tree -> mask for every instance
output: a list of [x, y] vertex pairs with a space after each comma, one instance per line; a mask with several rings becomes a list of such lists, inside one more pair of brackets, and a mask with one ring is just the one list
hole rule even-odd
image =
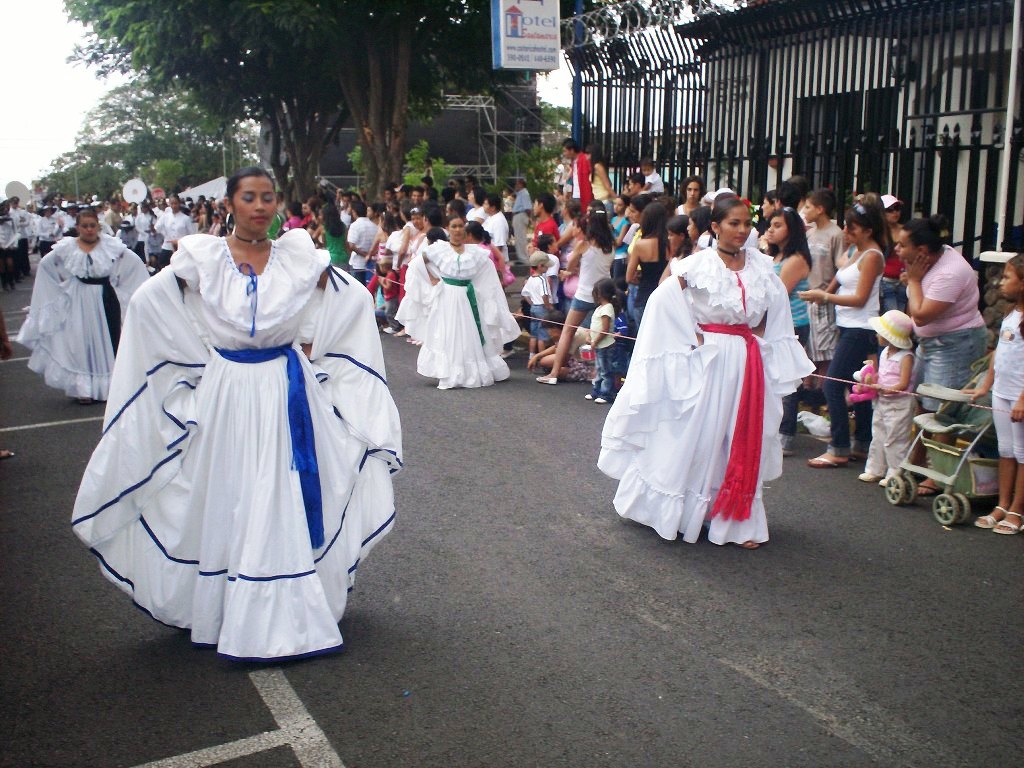
[[91, 28], [92, 40], [79, 50], [77, 58], [104, 71], [143, 71], [159, 87], [185, 87], [205, 110], [226, 120], [248, 118], [264, 125], [270, 149], [270, 161], [279, 185], [292, 200], [314, 193], [319, 162], [347, 115], [325, 56], [328, 47], [323, 35], [311, 23], [303, 35], [291, 34], [280, 22], [287, 9], [263, 0], [234, 0], [227, 5], [203, 0], [176, 0], [172, 4], [159, 0], [65, 0], [70, 16]]
[[[205, 105], [223, 115], [244, 113], [269, 125], [272, 161], [280, 184], [290, 171], [298, 194], [311, 193], [320, 157], [349, 115], [356, 127], [372, 194], [380, 192], [385, 182], [400, 179], [409, 115], [425, 117], [439, 110], [443, 92], [486, 92], [515, 76], [489, 68], [490, 4], [487, 0], [303, 0], [232, 0], [227, 7], [207, 0], [132, 0], [65, 0], [72, 17], [89, 26], [95, 36], [80, 58], [103, 67], [143, 69], [162, 83], [179, 82], [190, 88]], [[561, 0], [564, 15], [571, 15], [573, 0]]]
[[[41, 182], [50, 189], [69, 195], [83, 193], [108, 197], [118, 191], [130, 177], [140, 176], [149, 183], [173, 189], [204, 181], [221, 174], [227, 145], [231, 143], [234, 152], [245, 155], [245, 150], [235, 150], [235, 138], [241, 138], [242, 147], [253, 144], [255, 127], [250, 124], [225, 123], [202, 109], [190, 96], [179, 88], [159, 93], [142, 77], [112, 90], [86, 115], [76, 141], [76, 148], [54, 160]], [[159, 165], [161, 178], [155, 179], [155, 170]]]

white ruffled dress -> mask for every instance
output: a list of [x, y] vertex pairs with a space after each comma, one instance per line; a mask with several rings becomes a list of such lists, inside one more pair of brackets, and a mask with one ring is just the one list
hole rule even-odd
[[423, 340], [423, 324], [430, 314], [440, 292], [440, 286], [432, 284], [430, 273], [421, 253], [418, 253], [409, 261], [405, 276], [405, 292], [396, 315], [396, 319], [412, 339]]
[[[270, 261], [255, 282], [237, 268], [223, 239], [204, 234], [184, 237], [168, 268], [147, 283], [131, 303], [114, 372], [103, 434], [86, 470], [72, 516], [73, 529], [99, 559], [102, 572], [148, 614], [166, 624], [190, 630], [194, 644], [215, 646], [220, 654], [236, 660], [277, 660], [340, 650], [344, 643], [338, 626], [360, 561], [393, 526], [394, 506], [391, 476], [402, 465], [399, 417], [387, 385], [371, 296], [358, 281], [330, 267], [326, 288], [316, 286], [329, 263], [328, 252], [316, 250], [304, 229], [287, 233], [274, 244]], [[293, 468], [286, 356], [255, 363], [229, 361], [216, 350], [260, 349], [312, 342], [311, 361], [297, 353], [313, 431], [322, 503], [323, 545], [313, 547], [299, 473]]]
[[[673, 274], [686, 280], [685, 289], [676, 278], [667, 280], [655, 290], [648, 301], [624, 385], [605, 420], [598, 466], [604, 473], [620, 480], [613, 504], [621, 516], [654, 528], [661, 537], [695, 542], [706, 524], [710, 541], [717, 544], [768, 541], [768, 531], [760, 484], [781, 475], [782, 453], [778, 430], [782, 415], [782, 397], [794, 391], [802, 378], [815, 370], [795, 336], [786, 288], [774, 273], [770, 258], [749, 248], [742, 271], [730, 271], [712, 248], [672, 263]], [[758, 487], [748, 519], [739, 520], [710, 515], [728, 465], [747, 356], [743, 337], [700, 331], [698, 323], [758, 326], [765, 319], [764, 337], [757, 339], [763, 360], [765, 391], [761, 460]]]
[[[417, 370], [421, 375], [439, 380], [438, 389], [483, 387], [507, 379], [510, 374], [508, 366], [500, 356], [504, 344], [518, 338], [521, 330], [509, 309], [507, 299], [487, 250], [472, 244], [465, 245], [462, 253], [457, 253], [448, 242], [438, 241], [427, 248], [426, 257], [441, 277], [428, 314], [417, 330], [423, 343], [418, 357]], [[445, 283], [444, 278], [472, 281], [481, 322], [478, 329], [469, 300], [467, 287]]]
[[103, 301], [104, 285], [84, 283], [81, 279], [108, 279], [119, 301], [122, 322], [132, 295], [149, 277], [148, 271], [135, 253], [126, 248], [119, 239], [100, 234], [100, 241], [88, 254], [79, 249], [77, 238], [64, 238], [40, 261], [36, 274], [29, 313], [16, 339], [33, 351], [27, 366], [43, 377], [48, 386], [62, 390], [70, 397], [107, 400], [115, 355]]

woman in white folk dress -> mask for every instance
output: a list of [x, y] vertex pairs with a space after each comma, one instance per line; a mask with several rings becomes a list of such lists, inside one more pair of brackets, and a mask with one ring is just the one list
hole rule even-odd
[[96, 211], [84, 208], [77, 217], [78, 236], [62, 238], [40, 262], [36, 274], [29, 314], [16, 340], [32, 350], [28, 368], [43, 376], [46, 384], [85, 404], [106, 400], [125, 313], [131, 296], [150, 276], [136, 255], [117, 238], [102, 234]]
[[[422, 343], [416, 369], [421, 375], [439, 380], [438, 389], [483, 387], [507, 379], [510, 374], [507, 364], [500, 356], [504, 344], [519, 338], [520, 329], [508, 306], [508, 300], [499, 281], [488, 250], [465, 242], [465, 221], [455, 213], [448, 220], [449, 241], [440, 240], [429, 246], [423, 256], [424, 262], [440, 276], [438, 293], [422, 326]], [[431, 282], [438, 283], [438, 279], [431, 277]]]
[[710, 542], [754, 548], [769, 540], [761, 484], [782, 474], [782, 453], [778, 430], [782, 414], [782, 401], [813, 368], [794, 332], [788, 296], [768, 257], [744, 245], [752, 226], [748, 207], [735, 197], [716, 202], [712, 222], [718, 245], [671, 264], [676, 279], [667, 279], [650, 296], [625, 382], [604, 424], [599, 468], [620, 481], [614, 502], [618, 514], [654, 528], [661, 537], [695, 542], [706, 525]]
[[273, 182], [261, 168], [239, 170], [228, 182], [227, 193], [236, 226], [227, 239], [200, 234], [183, 237], [168, 267], [137, 292], [126, 318], [101, 440], [85, 471], [72, 518], [73, 529], [99, 560], [101, 571], [158, 621], [191, 631], [191, 640], [236, 660], [280, 660], [336, 651], [344, 646], [339, 626], [358, 564], [394, 523], [391, 475], [401, 467], [400, 419], [388, 389], [371, 297], [359, 281], [329, 266], [329, 253], [315, 249], [307, 231], [299, 228], [272, 242], [266, 238], [276, 203]]

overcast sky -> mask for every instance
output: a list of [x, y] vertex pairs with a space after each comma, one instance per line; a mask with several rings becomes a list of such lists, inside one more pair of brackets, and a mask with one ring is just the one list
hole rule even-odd
[[[0, 29], [0, 48], [5, 66], [5, 93], [3, 118], [0, 122], [0, 193], [11, 180], [29, 184], [41, 176], [55, 157], [74, 148], [74, 141], [86, 112], [99, 101], [104, 93], [123, 80], [99, 80], [93, 72], [80, 65], [71, 65], [66, 62], [76, 43], [83, 39], [84, 31], [81, 26], [69, 23], [63, 9], [63, 0], [30, 0], [23, 2], [3, 0], [5, 17]], [[541, 84], [541, 97], [562, 107], [572, 104], [568, 73], [564, 68]]]

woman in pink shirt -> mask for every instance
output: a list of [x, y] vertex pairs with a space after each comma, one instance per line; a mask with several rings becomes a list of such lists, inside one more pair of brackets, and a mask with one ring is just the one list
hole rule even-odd
[[[958, 252], [946, 244], [950, 236], [950, 227], [947, 219], [939, 214], [926, 219], [914, 219], [904, 225], [898, 238], [896, 254], [906, 265], [908, 301], [907, 312], [914, 321], [914, 331], [920, 341], [916, 381], [961, 389], [970, 377], [970, 365], [985, 353], [987, 340], [985, 324], [979, 309], [978, 275], [970, 263]], [[941, 403], [929, 398], [921, 398], [924, 410], [935, 411]]]

